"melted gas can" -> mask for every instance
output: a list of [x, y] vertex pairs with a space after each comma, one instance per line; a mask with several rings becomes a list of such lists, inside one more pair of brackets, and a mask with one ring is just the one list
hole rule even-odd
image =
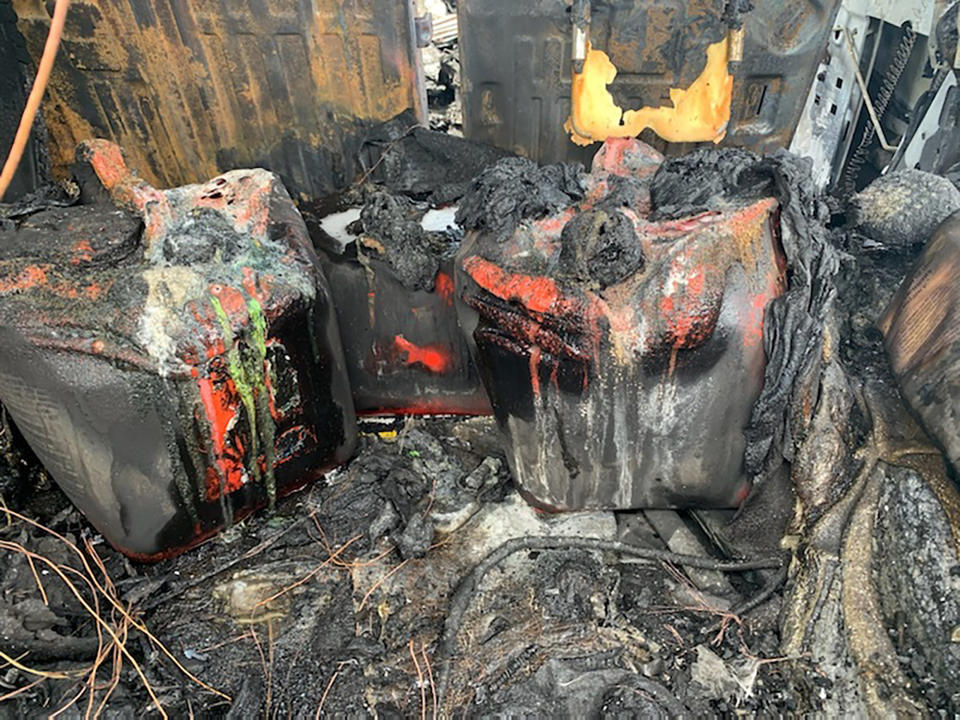
[[927, 431], [938, 441], [956, 470], [960, 471], [960, 384], [960, 361], [960, 306], [957, 279], [960, 274], [960, 209], [942, 221], [933, 232], [916, 263], [892, 298], [879, 323], [890, 364], [904, 398], [919, 418]]
[[470, 338], [503, 436], [510, 467], [525, 497], [545, 509], [672, 507], [734, 507], [745, 498], [750, 488], [743, 466], [744, 430], [763, 383], [765, 360], [762, 331], [765, 305], [785, 289], [777, 229], [778, 203], [772, 198], [721, 203], [716, 209], [678, 220], [656, 222], [649, 219], [649, 181], [662, 159], [654, 150], [635, 140], [609, 141], [594, 159], [592, 172], [583, 178], [584, 199], [543, 217], [522, 220], [508, 238], [476, 230], [467, 234], [457, 259], [456, 282], [461, 323]]
[[411, 414], [490, 415], [490, 402], [460, 327], [454, 303], [454, 258], [452, 253], [438, 259], [438, 266], [430, 287], [414, 287], [402, 281], [396, 270], [373, 249], [362, 247], [361, 239], [354, 237], [333, 238], [319, 226], [312, 232], [324, 272], [329, 282], [340, 327], [347, 329], [342, 339], [356, 409], [360, 415]]
[[356, 439], [354, 410], [329, 291], [299, 214], [276, 175], [263, 170], [235, 170], [200, 184], [161, 191], [139, 180], [127, 168], [117, 145], [93, 140], [80, 153], [119, 206], [82, 206], [43, 211], [29, 218], [0, 241], [0, 399], [56, 482], [110, 543], [131, 557], [149, 560], [180, 552], [261, 506], [268, 505], [350, 457]]

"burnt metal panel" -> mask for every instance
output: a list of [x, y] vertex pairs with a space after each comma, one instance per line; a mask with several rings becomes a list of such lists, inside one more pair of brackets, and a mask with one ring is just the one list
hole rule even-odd
[[[201, 181], [223, 170], [262, 165], [278, 173], [295, 199], [323, 195], [352, 181], [357, 173], [353, 157], [362, 132], [410, 108], [422, 118], [426, 105], [417, 49], [414, 44], [412, 0], [254, 0], [245, 3], [220, 0], [77, 0], [70, 5], [63, 41], [44, 106], [53, 168], [63, 174], [72, 162], [75, 144], [92, 137], [108, 138], [122, 146], [130, 162], [151, 184], [166, 187]], [[30, 55], [38, 61], [51, 19], [44, 0], [13, 0]]]
[[[562, 127], [570, 109], [572, 39], [569, 6], [564, 0], [542, 0], [520, 3], [509, 0], [460, 0], [459, 10], [465, 136], [502, 147], [546, 163], [573, 160], [588, 162], [600, 145], [581, 148], [570, 142]], [[725, 143], [763, 152], [789, 144], [838, 6], [837, 0], [757, 0], [744, 21], [746, 35], [743, 61], [736, 70], [731, 121]], [[610, 89], [623, 109], [669, 104], [668, 88], [688, 86], [704, 69], [707, 45], [722, 39], [726, 29], [721, 20], [725, 0], [592, 0], [591, 43], [608, 53], [620, 73]], [[674, 156], [689, 150], [692, 144], [667, 145], [648, 130], [640, 138]]]

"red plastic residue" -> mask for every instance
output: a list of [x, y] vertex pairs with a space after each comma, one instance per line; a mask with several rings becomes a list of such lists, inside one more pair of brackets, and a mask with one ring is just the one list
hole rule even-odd
[[0, 280], [0, 294], [15, 293], [22, 292], [43, 284], [47, 283], [47, 271], [50, 266], [33, 265], [29, 265], [16, 277], [12, 279], [6, 279]]
[[448, 371], [452, 365], [451, 351], [446, 347], [438, 344], [425, 346], [419, 346], [412, 343], [401, 335], [397, 335], [394, 340], [394, 345], [397, 350], [406, 353], [406, 361], [407, 365], [421, 364], [430, 371], [438, 374]]
[[84, 239], [75, 242], [72, 248], [72, 252], [71, 263], [74, 265], [79, 265], [82, 263], [91, 261], [93, 259], [94, 253], [89, 241]]
[[479, 286], [504, 300], [517, 300], [531, 311], [543, 313], [552, 309], [557, 310], [554, 306], [562, 296], [556, 282], [551, 278], [508, 273], [496, 265], [478, 256], [471, 256], [464, 261], [463, 267]]
[[[223, 483], [223, 490], [228, 494], [243, 486], [246, 474], [243, 459], [243, 447], [232, 447], [227, 444], [227, 437], [235, 424], [239, 406], [239, 401], [232, 380], [227, 377], [219, 381], [211, 376], [197, 379], [198, 388], [210, 430], [215, 467], [208, 466], [206, 481], [206, 498], [208, 502], [217, 499], [221, 493], [221, 478]], [[236, 433], [232, 433], [236, 442]]]
[[435, 288], [436, 292], [448, 306], [452, 306], [454, 299], [454, 284], [450, 275], [441, 271], [437, 273], [435, 281]]

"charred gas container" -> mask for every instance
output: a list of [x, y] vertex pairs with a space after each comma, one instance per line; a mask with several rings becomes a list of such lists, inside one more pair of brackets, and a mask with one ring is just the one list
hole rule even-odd
[[635, 140], [608, 141], [595, 158], [589, 175], [570, 165], [541, 167], [527, 160], [505, 160], [481, 176], [461, 205], [460, 219], [468, 233], [457, 259], [457, 292], [463, 327], [471, 336], [516, 481], [530, 500], [547, 509], [737, 506], [750, 490], [743, 466], [744, 428], [762, 387], [765, 365], [762, 331], [765, 305], [783, 291], [784, 279], [777, 238], [777, 200], [767, 197], [749, 199], [721, 198], [694, 215], [664, 222], [651, 219], [649, 181], [663, 159], [651, 148]]
[[154, 559], [183, 550], [229, 523], [299, 487], [350, 456], [355, 442], [355, 419], [337, 328], [327, 286], [300, 217], [277, 176], [263, 170], [234, 170], [205, 183], [160, 192], [128, 172], [118, 146], [95, 140], [80, 151], [119, 206], [90, 205], [42, 210], [0, 235], [0, 399], [56, 482], [112, 544], [133, 558]]
[[461, 234], [454, 222], [455, 208], [431, 209], [400, 194], [374, 192], [362, 206], [326, 216], [311, 228], [325, 275], [329, 280], [340, 327], [344, 328], [343, 345], [357, 412], [364, 414], [395, 413], [410, 414], [491, 414], [490, 404], [458, 322], [454, 301], [453, 265]]
[[960, 290], [956, 281], [960, 270], [960, 209], [941, 222], [933, 232], [916, 263], [891, 300], [879, 324], [883, 333], [890, 364], [904, 398], [922, 422], [926, 429], [940, 444], [955, 470], [960, 471], [960, 370]]

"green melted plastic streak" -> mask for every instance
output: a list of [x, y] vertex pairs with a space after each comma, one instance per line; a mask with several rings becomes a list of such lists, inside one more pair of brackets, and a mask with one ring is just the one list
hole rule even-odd
[[[251, 446], [246, 458], [247, 471], [257, 484], [265, 480], [270, 511], [276, 507], [276, 486], [274, 473], [275, 453], [275, 427], [269, 406], [269, 396], [267, 388], [266, 333], [266, 320], [260, 305], [253, 297], [248, 300], [247, 306], [250, 323], [235, 343], [232, 325], [218, 298], [211, 296], [211, 302], [222, 329], [226, 349], [227, 369], [246, 412], [250, 431]], [[265, 479], [260, 469], [259, 457], [261, 444], [263, 446], [266, 474]]]

